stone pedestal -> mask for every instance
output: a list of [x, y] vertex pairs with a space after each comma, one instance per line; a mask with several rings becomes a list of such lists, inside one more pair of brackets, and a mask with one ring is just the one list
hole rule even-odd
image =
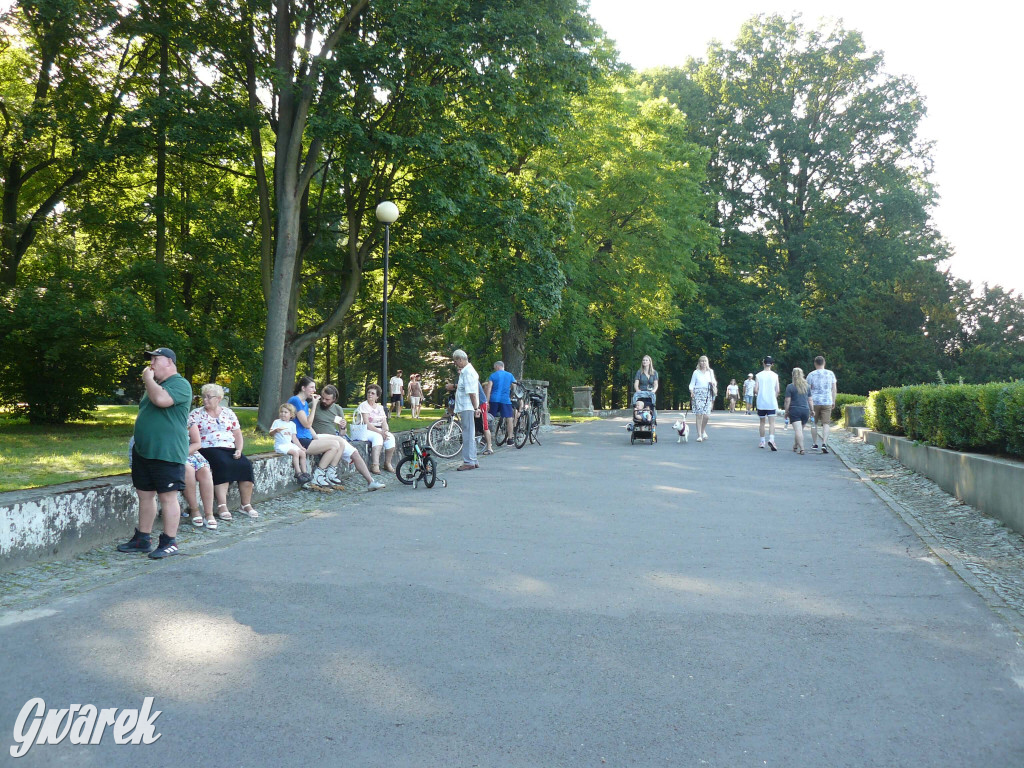
[[550, 414], [548, 404], [548, 392], [549, 382], [539, 380], [521, 379], [520, 382], [524, 387], [533, 391], [541, 393], [543, 396], [542, 414], [541, 423], [544, 427], [550, 425]]
[[573, 387], [573, 416], [594, 416], [595, 412], [593, 406], [592, 396], [593, 386], [581, 386], [579, 387]]

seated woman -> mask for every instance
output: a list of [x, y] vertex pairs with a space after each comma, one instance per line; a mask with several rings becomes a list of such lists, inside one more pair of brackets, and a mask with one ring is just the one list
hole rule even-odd
[[231, 482], [237, 482], [242, 503], [239, 512], [253, 518], [259, 517], [251, 503], [253, 488], [253, 468], [249, 459], [243, 455], [243, 437], [238, 419], [230, 408], [221, 406], [224, 390], [218, 384], [205, 384], [201, 390], [204, 406], [191, 411], [188, 418], [190, 441], [200, 443], [199, 452], [209, 461], [212, 473], [217, 506], [216, 516], [223, 520], [233, 519], [226, 504], [227, 488]]
[[370, 441], [371, 445], [371, 473], [380, 474], [380, 455], [383, 448], [385, 452], [384, 469], [389, 472], [395, 471], [391, 461], [395, 450], [395, 437], [389, 432], [386, 411], [379, 402], [382, 392], [381, 388], [374, 383], [366, 388], [366, 399], [357, 407], [353, 427], [353, 438]]
[[[200, 444], [198, 434], [192, 435], [190, 429], [190, 438], [195, 436], [195, 440], [190, 439], [189, 454], [185, 468], [185, 497], [187, 508], [187, 513], [191, 518], [191, 522], [195, 527], [200, 528], [205, 524], [211, 530], [215, 530], [219, 527], [214, 514], [214, 486], [210, 465], [206, 458], [199, 452]], [[197, 502], [197, 484], [202, 503], [202, 508]]]
[[296, 430], [298, 439], [305, 449], [308, 456], [321, 456], [318, 465], [313, 471], [312, 484], [321, 488], [332, 488], [341, 484], [335, 470], [343, 454], [343, 442], [338, 436], [333, 434], [320, 436], [313, 428], [313, 421], [321, 399], [317, 393], [315, 380], [304, 376], [297, 380], [292, 397], [287, 401], [296, 408]]
[[[321, 390], [320, 405], [313, 411], [312, 430], [319, 438], [336, 438], [343, 448], [339, 458], [340, 463], [351, 463], [359, 474], [367, 480], [368, 486], [367, 490], [373, 491], [385, 486], [374, 479], [360, 453], [345, 437], [347, 425], [343, 408], [337, 402], [340, 396], [338, 389], [333, 385], [327, 384]], [[338, 477], [336, 464], [329, 469], [328, 476], [333, 472], [334, 477]]]

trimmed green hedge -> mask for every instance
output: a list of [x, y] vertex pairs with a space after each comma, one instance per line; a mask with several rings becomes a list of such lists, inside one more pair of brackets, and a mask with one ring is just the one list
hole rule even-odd
[[960, 450], [1024, 456], [1024, 382], [975, 385], [924, 385], [882, 389], [870, 393], [865, 414], [867, 426], [876, 431], [922, 441], [938, 447]]

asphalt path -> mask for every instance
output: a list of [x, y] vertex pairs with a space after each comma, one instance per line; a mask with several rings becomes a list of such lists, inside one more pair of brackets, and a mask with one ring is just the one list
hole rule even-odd
[[[1024, 767], [1024, 651], [1019, 637], [834, 455], [793, 455], [790, 432], [779, 430], [779, 453], [757, 449], [757, 418], [714, 414], [707, 443], [679, 445], [663, 412], [657, 445], [630, 445], [624, 419], [609, 419], [542, 434], [543, 444], [483, 458], [480, 471], [445, 473], [448, 488], [415, 489], [392, 485], [384, 492], [323, 498], [319, 512], [296, 524], [269, 528], [220, 548], [154, 562], [140, 557], [136, 575], [23, 612], [0, 613], [0, 765], [51, 766], [471, 766], [957, 766]], [[99, 745], [39, 744], [17, 761], [9, 755], [19, 712], [37, 696], [51, 709], [92, 703], [98, 708], [138, 708], [152, 696], [159, 739], [149, 745], [117, 745], [109, 730]]]

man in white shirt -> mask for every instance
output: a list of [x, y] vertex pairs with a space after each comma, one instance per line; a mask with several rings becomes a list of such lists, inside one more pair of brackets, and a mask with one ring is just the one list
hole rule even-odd
[[746, 409], [746, 415], [750, 415], [752, 411], [754, 400], [755, 381], [754, 380], [754, 373], [748, 373], [748, 376], [743, 385], [743, 392]]
[[463, 433], [463, 464], [456, 469], [460, 471], [479, 468], [476, 451], [475, 428], [474, 419], [480, 412], [480, 404], [479, 400], [480, 382], [477, 372], [469, 362], [467, 353], [460, 349], [453, 351], [452, 359], [460, 373], [455, 394], [455, 412], [460, 413], [460, 421]]
[[403, 370], [398, 370], [395, 375], [389, 381], [390, 407], [391, 412], [397, 416], [401, 416], [402, 404], [404, 392]]
[[775, 441], [774, 426], [776, 413], [778, 406], [778, 396], [780, 391], [778, 375], [771, 368], [774, 362], [772, 356], [766, 356], [763, 360], [763, 369], [755, 378], [755, 394], [757, 410], [759, 418], [760, 448], [765, 448], [766, 440], [766, 418], [767, 420], [767, 444], [773, 452], [778, 450]]
[[819, 445], [818, 436], [818, 428], [821, 424], [823, 431], [823, 438], [820, 445], [822, 453], [828, 454], [828, 441], [830, 426], [831, 412], [836, 400], [837, 390], [837, 380], [833, 372], [825, 368], [825, 357], [817, 356], [814, 361], [815, 365], [815, 370], [809, 373], [806, 379], [809, 386], [809, 397], [812, 407], [813, 419], [811, 428], [813, 441], [812, 449], [817, 449]]

